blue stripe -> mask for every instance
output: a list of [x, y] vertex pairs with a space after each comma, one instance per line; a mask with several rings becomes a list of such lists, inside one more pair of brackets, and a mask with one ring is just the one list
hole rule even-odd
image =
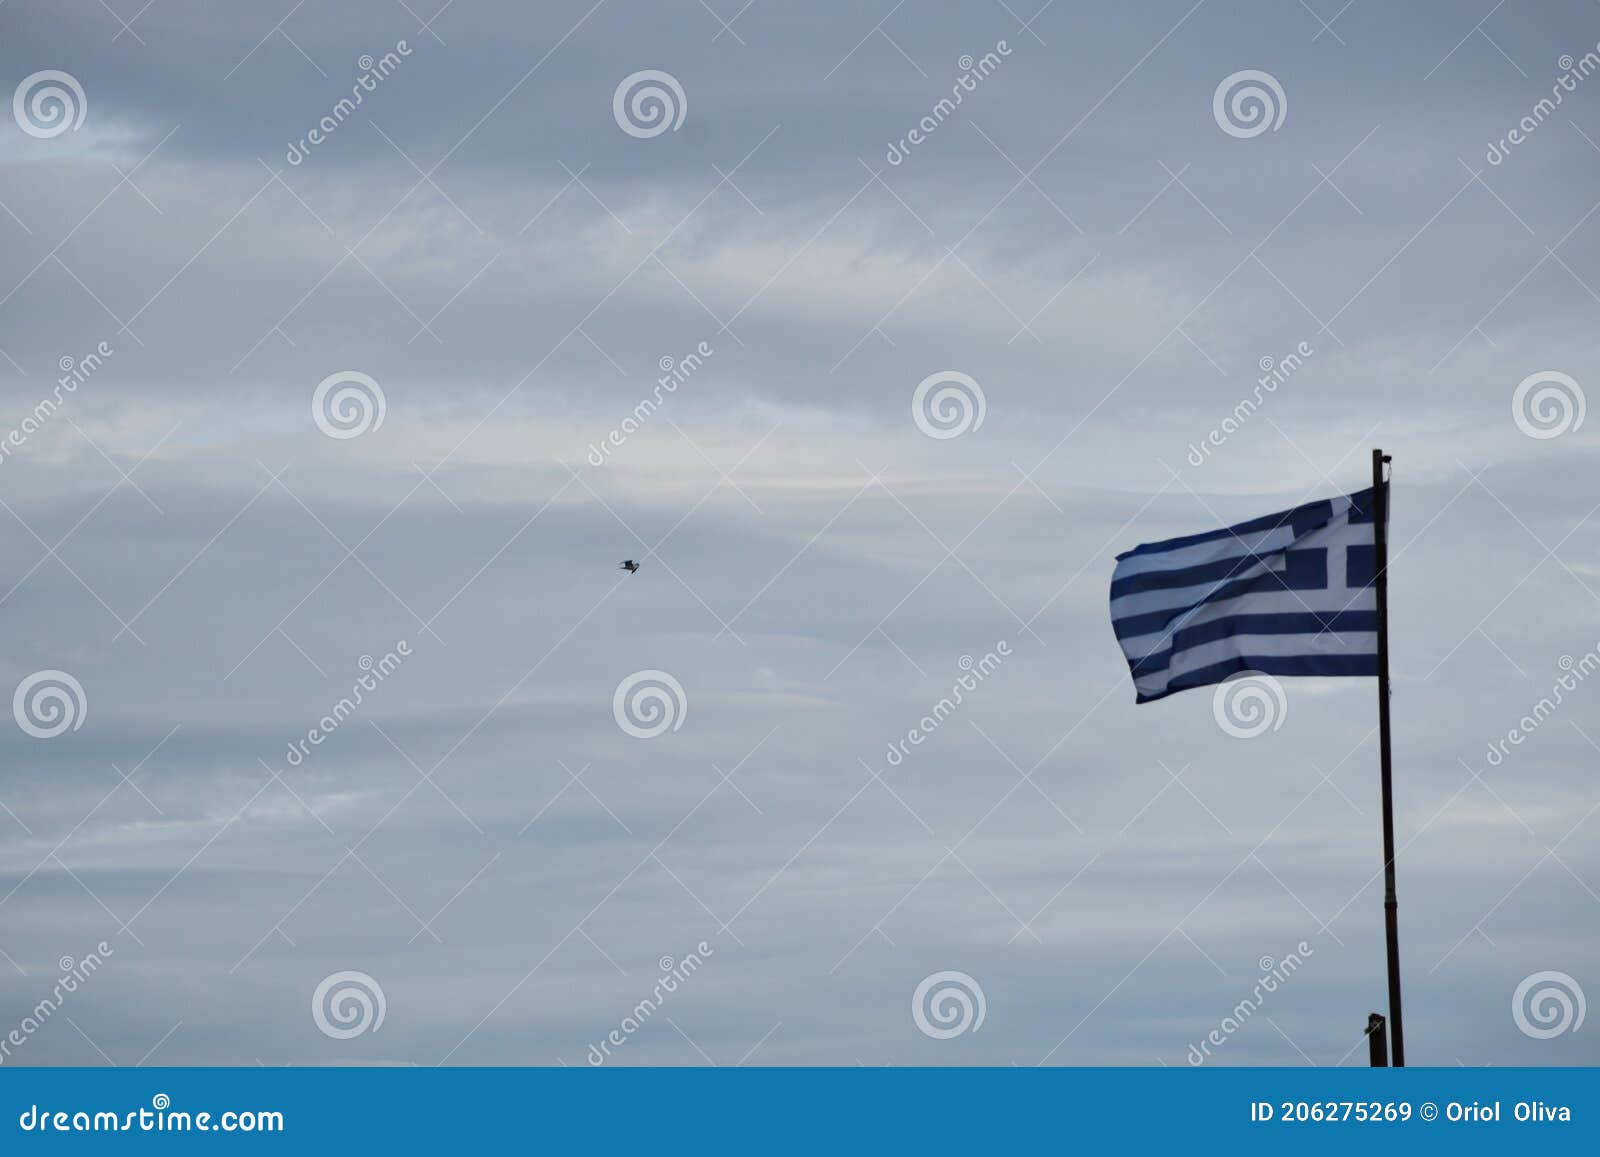
[[1166, 648], [1151, 654], [1131, 665], [1135, 678], [1167, 669], [1174, 654], [1198, 645], [1236, 636], [1289, 635], [1305, 635], [1314, 637], [1324, 632], [1374, 632], [1377, 628], [1376, 611], [1320, 612], [1261, 614], [1242, 614], [1181, 629], [1176, 632]]
[[[1197, 607], [1252, 593], [1268, 593], [1286, 590], [1323, 590], [1328, 588], [1326, 547], [1298, 551], [1290, 550], [1285, 553], [1286, 569], [1224, 583], [1191, 605], [1123, 616], [1112, 621], [1117, 639], [1160, 632], [1174, 619], [1187, 615]], [[1371, 566], [1369, 561], [1368, 566], [1368, 583]]]
[[1114, 600], [1124, 595], [1155, 590], [1179, 588], [1223, 581], [1261, 565], [1265, 565], [1283, 552], [1275, 551], [1266, 554], [1247, 554], [1192, 566], [1147, 572], [1112, 580], [1110, 597]]
[[1142, 544], [1117, 556], [1117, 561], [1133, 557], [1156, 554], [1226, 538], [1270, 531], [1285, 526], [1293, 526], [1297, 537], [1315, 527], [1328, 524], [1333, 517], [1331, 500], [1321, 500], [1275, 514], [1260, 517], [1223, 529], [1151, 543]]
[[[1319, 500], [1275, 514], [1264, 516], [1221, 529], [1137, 546], [1116, 556], [1117, 561], [1133, 557], [1161, 553], [1230, 537], [1265, 532], [1287, 525], [1294, 527], [1297, 537], [1319, 526], [1327, 525], [1332, 520], [1332, 509], [1330, 500]], [[1373, 487], [1348, 495], [1352, 503], [1351, 521], [1358, 524], [1373, 522]]]
[[1287, 676], [1375, 676], [1377, 672], [1377, 653], [1366, 654], [1299, 656], [1239, 656], [1177, 676], [1163, 690], [1149, 694], [1138, 692], [1136, 702], [1141, 703], [1153, 701], [1183, 690], [1219, 683], [1232, 674], [1245, 671]]
[[[1352, 508], [1350, 515], [1350, 521], [1354, 524], [1372, 524], [1375, 519], [1374, 488], [1369, 487], [1365, 490], [1351, 494]], [[1384, 482], [1385, 492], [1387, 497], [1389, 482]]]

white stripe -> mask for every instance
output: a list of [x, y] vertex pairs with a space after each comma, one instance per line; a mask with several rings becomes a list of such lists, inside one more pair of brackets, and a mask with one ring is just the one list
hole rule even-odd
[[1204, 605], [1187, 617], [1176, 616], [1164, 626], [1143, 634], [1124, 637], [1118, 641], [1131, 662], [1156, 650], [1163, 649], [1177, 630], [1243, 614], [1322, 613], [1376, 611], [1376, 592], [1369, 588], [1360, 590], [1277, 590], [1264, 593], [1250, 593]]
[[1169, 678], [1210, 666], [1228, 659], [1246, 655], [1256, 657], [1313, 657], [1327, 655], [1376, 655], [1378, 635], [1374, 632], [1327, 632], [1319, 635], [1313, 632], [1295, 635], [1243, 635], [1198, 645], [1176, 653], [1168, 670]]
[[[1118, 562], [1114, 572], [1114, 579], [1155, 571], [1178, 569], [1251, 553], [1264, 553], [1285, 548], [1295, 541], [1294, 525], [1287, 523], [1269, 530], [1224, 535], [1214, 540], [1133, 556]], [[1349, 495], [1330, 498], [1331, 515], [1330, 524], [1345, 521], [1352, 506]]]
[[[1160, 610], [1188, 607], [1200, 602], [1212, 591], [1227, 584], [1267, 574], [1267, 567], [1274, 571], [1282, 571], [1287, 565], [1286, 555], [1279, 553], [1260, 565], [1248, 568], [1231, 578], [1183, 587], [1132, 593], [1110, 600], [1112, 621], [1134, 615]], [[1317, 549], [1372, 545], [1371, 525], [1340, 521], [1309, 533], [1294, 543], [1291, 549]], [[1330, 576], [1330, 585], [1343, 588], [1343, 576]], [[1114, 572], [1113, 581], [1122, 576]]]
[[[1215, 591], [1233, 583], [1261, 577], [1271, 572], [1283, 572], [1288, 565], [1285, 554], [1277, 553], [1239, 571], [1225, 579], [1216, 579], [1193, 585], [1137, 592], [1120, 596], [1111, 600], [1111, 613], [1113, 620], [1155, 611], [1190, 607], [1202, 602]], [[1275, 585], [1271, 589], [1282, 589]]]
[[1148, 673], [1135, 680], [1137, 690], [1145, 695], [1164, 690], [1174, 678], [1232, 658], [1249, 657], [1313, 657], [1327, 655], [1376, 655], [1377, 632], [1328, 632], [1319, 636], [1315, 634], [1258, 636], [1237, 636], [1191, 647], [1176, 654], [1168, 669]]

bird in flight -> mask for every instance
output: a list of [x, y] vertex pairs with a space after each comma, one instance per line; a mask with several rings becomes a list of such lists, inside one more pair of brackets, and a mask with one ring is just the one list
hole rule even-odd
[[629, 559], [621, 562], [619, 569], [623, 569], [631, 574], [637, 572], [641, 565], [635, 560]]

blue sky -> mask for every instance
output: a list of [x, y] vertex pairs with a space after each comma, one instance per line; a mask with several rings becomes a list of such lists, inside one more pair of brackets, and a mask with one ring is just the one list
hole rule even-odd
[[[1530, 1037], [1511, 1011], [1523, 979], [1549, 970], [1596, 991], [1598, 682], [1574, 678], [1600, 644], [1596, 431], [1576, 410], [1593, 383], [1600, 293], [1600, 79], [1575, 73], [1600, 39], [1595, 5], [1163, 3], [683, 4], [364, 0], [257, 6], [12, 1], [0, 8], [0, 60], [8, 87], [55, 69], [77, 82], [78, 127], [14, 115], [0, 137], [0, 439], [0, 687], [58, 670], [78, 681], [77, 726], [51, 738], [0, 728], [0, 1036], [25, 1019], [73, 962], [107, 943], [107, 962], [5, 1058], [15, 1064], [576, 1064], [702, 942], [711, 950], [607, 1064], [1179, 1064], [1288, 954], [1310, 951], [1206, 1063], [1359, 1064], [1366, 1013], [1384, 1006], [1375, 698], [1370, 680], [1288, 680], [1277, 728], [1245, 740], [1224, 731], [1204, 690], [1138, 707], [1105, 607], [1116, 552], [1368, 485], [1371, 446], [1394, 453], [1392, 628], [1401, 922], [1411, 1063], [1584, 1064], [1600, 1059], [1592, 1029]], [[983, 1024], [944, 1040], [919, 1030], [912, 994], [935, 973], [962, 972], [983, 992]], [[319, 1032], [312, 994], [335, 973], [362, 972], [384, 995], [383, 1023], [346, 1039]], [[912, 409], [919, 382], [960, 373], [984, 415], [955, 437], [929, 437]], [[644, 739], [618, 725], [615, 692], [638, 671], [664, 671], [673, 726]], [[646, 69], [670, 75], [675, 129], [617, 119], [617, 89]], [[1276, 127], [1219, 121], [1213, 98], [1241, 71], [1268, 73]], [[989, 653], [1002, 659], [899, 764], [886, 753]], [[312, 400], [330, 377], [364, 394], [353, 437]], [[1294, 353], [1299, 364], [1240, 419], [1263, 371]], [[1575, 682], [1553, 715], [1524, 721], [1564, 674]], [[1535, 374], [1553, 410], [1513, 402]], [[361, 704], [323, 728], [365, 673]], [[94, 370], [63, 391], [62, 359]]]

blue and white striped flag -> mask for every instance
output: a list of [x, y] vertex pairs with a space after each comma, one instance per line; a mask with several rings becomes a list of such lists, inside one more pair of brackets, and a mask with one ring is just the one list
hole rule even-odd
[[1183, 690], [1217, 683], [1240, 671], [1255, 671], [1273, 675], [1374, 676], [1378, 673], [1373, 488], [1316, 502], [1219, 530], [1139, 546], [1118, 556], [1109, 594], [1113, 628], [1130, 666], [1140, 704]]

